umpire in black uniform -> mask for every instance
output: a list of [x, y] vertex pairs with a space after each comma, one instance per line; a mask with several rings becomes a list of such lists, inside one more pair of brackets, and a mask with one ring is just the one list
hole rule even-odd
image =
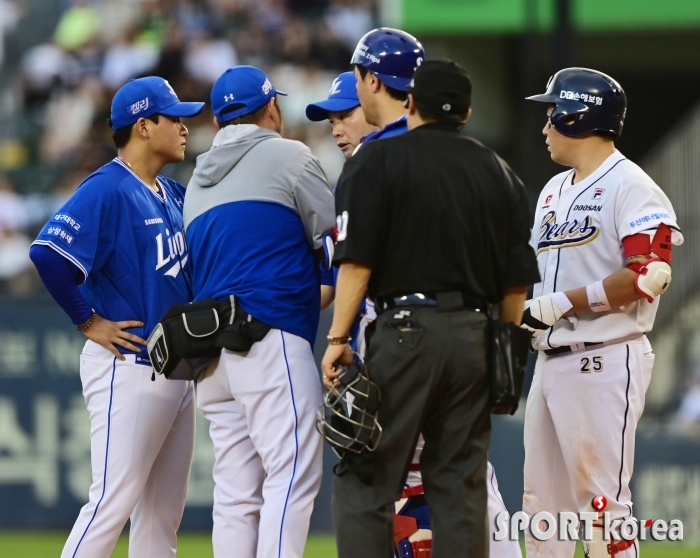
[[449, 60], [431, 60], [418, 67], [409, 96], [408, 133], [364, 145], [345, 166], [337, 188], [336, 209], [339, 232], [334, 261], [339, 265], [334, 314], [322, 367], [326, 386], [340, 373], [334, 365], [349, 362], [352, 355], [346, 342], [358, 307], [366, 293], [374, 300], [379, 316], [368, 330], [367, 364], [370, 376], [383, 392], [378, 417], [384, 433], [375, 452], [345, 461], [334, 482], [333, 511], [339, 558], [391, 558], [393, 554], [393, 504], [400, 495], [419, 433], [426, 439], [420, 462], [426, 498], [432, 511], [433, 558], [486, 558], [488, 551], [486, 516], [486, 464], [490, 435], [488, 362], [490, 350], [487, 310], [490, 304], [499, 304], [500, 320], [519, 323], [528, 285], [540, 281], [534, 253], [528, 243], [530, 227], [526, 190], [507, 164], [490, 149], [458, 133], [470, 115], [471, 82], [465, 69]]

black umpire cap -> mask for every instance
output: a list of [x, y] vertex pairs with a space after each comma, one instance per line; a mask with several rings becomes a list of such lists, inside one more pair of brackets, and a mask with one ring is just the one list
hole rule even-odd
[[446, 123], [462, 124], [465, 120], [470, 107], [472, 87], [470, 78], [465, 68], [451, 60], [446, 58], [426, 60], [416, 70], [408, 91], [413, 96], [416, 107], [421, 114]]

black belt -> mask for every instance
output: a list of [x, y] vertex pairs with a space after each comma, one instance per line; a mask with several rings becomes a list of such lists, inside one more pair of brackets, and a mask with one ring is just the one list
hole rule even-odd
[[[551, 349], [544, 350], [544, 353], [548, 356], [553, 356], [565, 353], [573, 352], [572, 346], [562, 346]], [[585, 351], [586, 350], [594, 348], [599, 348], [605, 346], [605, 344], [601, 342], [594, 343], [584, 342]]]
[[429, 293], [413, 293], [402, 295], [390, 296], [379, 296], [376, 301], [377, 303], [376, 308], [379, 313], [387, 309], [405, 306], [422, 306], [435, 307], [440, 311], [452, 311], [466, 309], [482, 312], [488, 312], [488, 303], [482, 300], [467, 296], [457, 290], [453, 292]]
[[624, 337], [601, 342], [586, 342], [575, 345], [567, 345], [545, 350], [544, 351], [545, 355], [552, 356], [584, 350], [585, 351], [623, 343], [641, 338], [644, 335], [640, 333], [634, 333]]

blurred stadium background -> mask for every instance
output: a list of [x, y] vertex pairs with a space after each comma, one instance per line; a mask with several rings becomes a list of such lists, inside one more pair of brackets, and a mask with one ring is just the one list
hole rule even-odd
[[[326, 123], [310, 124], [303, 117], [306, 103], [325, 98], [334, 76], [345, 70], [357, 39], [376, 25], [398, 26], [418, 36], [430, 57], [449, 56], [465, 65], [474, 79], [473, 116], [465, 131], [498, 150], [523, 178], [533, 198], [557, 168], [549, 159], [540, 134], [544, 115], [523, 101], [524, 96], [542, 91], [550, 74], [569, 65], [592, 67], [612, 75], [625, 87], [629, 101], [628, 119], [618, 148], [655, 178], [674, 203], [687, 242], [674, 255], [674, 284], [663, 299], [652, 338], [657, 358], [644, 417], [638, 433], [635, 481], [635, 517], [683, 520], [686, 543], [700, 545], [700, 255], [700, 223], [694, 213], [700, 209], [700, 0], [216, 0], [0, 0], [0, 556], [14, 556], [8, 529], [69, 530], [90, 485], [89, 425], [80, 390], [77, 360], [84, 340], [46, 293], [28, 258], [28, 247], [40, 227], [88, 174], [115, 155], [106, 121], [113, 92], [130, 78], [153, 73], [167, 78], [183, 100], [208, 100], [211, 84], [226, 67], [251, 63], [266, 69], [275, 85], [291, 94], [282, 100], [288, 136], [306, 142], [320, 159], [332, 184], [344, 163]], [[522, 415], [494, 419], [492, 454], [505, 500], [511, 512], [519, 509], [522, 486]], [[206, 423], [201, 417], [183, 530], [210, 528], [213, 456]], [[196, 156], [208, 148], [215, 132], [208, 109], [191, 122], [186, 162], [165, 172], [187, 184]], [[333, 459], [329, 453], [325, 479], [311, 523], [314, 532], [330, 531], [329, 489]], [[320, 331], [326, 331], [329, 315], [324, 313]], [[33, 556], [30, 545], [16, 556]]]

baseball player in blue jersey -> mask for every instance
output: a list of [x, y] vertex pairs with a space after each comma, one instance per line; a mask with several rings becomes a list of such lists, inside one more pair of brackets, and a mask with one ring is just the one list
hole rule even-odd
[[[366, 121], [382, 128], [363, 136], [356, 149], [368, 142], [401, 134], [407, 132], [405, 100], [415, 68], [425, 60], [425, 52], [419, 41], [409, 34], [397, 29], [381, 28], [369, 32], [360, 39], [352, 59], [356, 81], [356, 108], [363, 111]], [[424, 442], [420, 436], [401, 498], [396, 502], [394, 523], [397, 558], [429, 558], [432, 546], [432, 534], [430, 525], [429, 508], [425, 499], [420, 468], [420, 457]], [[489, 526], [491, 535], [490, 558], [522, 558], [518, 542], [508, 540], [494, 541], [495, 516], [506, 510], [492, 465], [488, 463], [487, 477]], [[354, 110], [348, 94], [343, 106], [337, 100], [343, 90], [348, 91], [346, 74], [341, 74], [334, 82], [327, 100], [309, 105], [306, 111], [307, 117], [314, 122], [329, 118], [335, 133], [336, 123], [344, 115]], [[365, 330], [376, 318], [373, 302], [367, 298], [357, 336], [357, 349], [363, 357], [365, 352]], [[354, 138], [367, 128], [345, 117], [343, 133]], [[345, 149], [345, 154], [355, 152]]]
[[40, 232], [29, 253], [49, 291], [88, 339], [80, 358], [80, 374], [91, 423], [92, 483], [87, 504], [83, 507], [62, 552], [62, 558], [90, 558], [110, 556], [127, 520], [131, 519], [129, 554], [131, 558], [174, 557], [176, 553], [176, 534], [183, 512], [194, 442], [194, 406], [192, 382], [167, 380], [153, 375], [144, 342], [169, 306], [190, 301], [192, 296], [182, 214], [184, 186], [158, 174], [164, 165], [183, 161], [188, 131], [180, 119], [200, 114], [204, 103], [181, 103], [167, 81], [157, 76], [130, 81], [117, 92], [112, 102], [110, 122], [119, 156], [90, 175]]
[[[359, 100], [357, 96], [356, 83], [354, 72], [346, 72], [339, 75], [332, 83], [327, 100], [307, 105], [306, 114], [308, 119], [315, 122], [327, 120], [331, 123], [333, 136], [346, 159], [349, 159], [365, 137], [374, 132], [379, 131], [377, 127], [367, 123]], [[332, 253], [327, 253], [323, 266], [324, 270], [321, 277], [321, 308], [325, 309], [334, 300], [336, 267], [331, 268]], [[351, 330], [353, 349], [358, 349], [357, 341], [361, 343], [362, 336], [358, 335], [360, 320], [365, 314], [364, 304], [360, 309], [356, 322]]]
[[[227, 70], [213, 86], [211, 97], [218, 132], [209, 151], [200, 156], [186, 193], [184, 217], [192, 264], [194, 298], [230, 301], [234, 311], [226, 331], [232, 342], [223, 349], [216, 369], [198, 384], [198, 406], [209, 421], [215, 452], [214, 478], [215, 482], [213, 544], [215, 557], [302, 558], [314, 499], [320, 486], [322, 470], [322, 439], [315, 429], [316, 413], [321, 401], [321, 386], [312, 352], [320, 311], [320, 272], [314, 253], [321, 248], [323, 234], [334, 225], [334, 196], [317, 159], [304, 144], [282, 138], [282, 115], [275, 99], [279, 93], [262, 71], [248, 65]], [[243, 351], [234, 343], [247, 336], [249, 343]]]
[[351, 71], [341, 74], [333, 81], [327, 99], [307, 105], [306, 115], [309, 120], [316, 122], [328, 120], [331, 124], [333, 137], [346, 159], [350, 158], [362, 139], [379, 130], [377, 126], [368, 123], [358, 97], [355, 73]]

